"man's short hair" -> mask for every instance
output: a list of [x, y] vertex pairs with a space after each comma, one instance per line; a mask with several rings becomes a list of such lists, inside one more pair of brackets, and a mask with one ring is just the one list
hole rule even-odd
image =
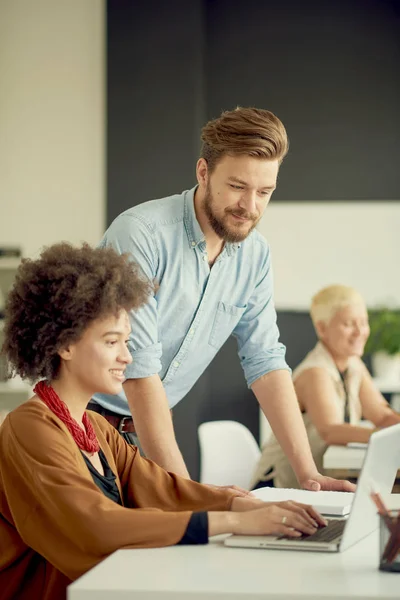
[[200, 157], [205, 159], [210, 173], [214, 170], [218, 162], [226, 155], [236, 156], [241, 155], [246, 155], [261, 159], [282, 161], [287, 153], [289, 144], [285, 128], [281, 121], [272, 112], [263, 109], [238, 107], [233, 110], [223, 112], [219, 118], [210, 121], [203, 127], [201, 137], [203, 143]]

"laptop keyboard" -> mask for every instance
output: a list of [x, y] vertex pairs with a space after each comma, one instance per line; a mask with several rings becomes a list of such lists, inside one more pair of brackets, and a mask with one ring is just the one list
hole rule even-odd
[[312, 535], [303, 534], [301, 537], [295, 538], [287, 536], [281, 536], [277, 539], [287, 539], [291, 541], [299, 541], [322, 542], [331, 542], [340, 536], [343, 532], [347, 520], [330, 520], [327, 526], [319, 529]]

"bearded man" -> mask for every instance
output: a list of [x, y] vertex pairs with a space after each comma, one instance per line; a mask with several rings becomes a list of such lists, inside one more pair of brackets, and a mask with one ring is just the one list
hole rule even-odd
[[176, 440], [170, 410], [184, 398], [231, 334], [237, 339], [239, 355], [247, 383], [254, 393], [276, 436], [289, 460], [301, 487], [308, 489], [353, 490], [352, 484], [322, 476], [315, 466], [285, 357], [285, 347], [280, 343], [273, 298], [273, 288], [269, 245], [255, 228], [264, 213], [276, 186], [279, 168], [288, 150], [288, 139], [282, 122], [270, 111], [254, 108], [236, 108], [207, 123], [202, 130], [202, 151], [196, 167], [197, 187], [179, 194], [139, 204], [118, 216], [105, 233], [101, 245], [109, 245], [121, 253], [126, 253], [140, 265], [144, 277], [157, 282], [157, 290], [144, 307], [130, 315], [132, 334], [127, 342], [133, 361], [126, 368], [123, 392], [116, 396], [96, 395], [88, 407], [104, 415], [131, 443], [140, 444], [144, 454], [168, 471], [190, 478]]

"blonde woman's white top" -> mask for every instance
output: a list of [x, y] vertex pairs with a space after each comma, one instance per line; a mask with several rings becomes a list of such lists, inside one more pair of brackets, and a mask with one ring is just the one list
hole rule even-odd
[[[357, 424], [361, 418], [362, 412], [359, 394], [361, 382], [366, 368], [360, 358], [356, 357], [350, 358], [345, 378], [346, 384], [345, 390], [343, 381], [331, 355], [322, 343], [318, 342], [314, 348], [305, 358], [293, 372], [293, 382], [305, 371], [312, 368], [324, 368], [334, 384], [335, 394], [332, 399], [337, 410], [338, 419], [344, 422], [344, 418], [346, 397], [346, 389], [349, 412], [350, 424]], [[299, 484], [287, 458], [275, 436], [272, 433], [270, 438], [263, 448], [261, 457], [252, 479], [252, 487], [259, 481], [267, 481], [273, 479], [275, 487], [299, 488]], [[319, 473], [324, 473], [322, 463], [323, 455], [328, 446], [322, 439], [307, 413], [303, 411], [302, 416], [307, 433], [311, 449]]]

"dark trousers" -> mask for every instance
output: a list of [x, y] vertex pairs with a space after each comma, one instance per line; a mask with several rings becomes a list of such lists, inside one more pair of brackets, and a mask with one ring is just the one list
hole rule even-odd
[[[266, 480], [260, 480], [253, 486], [252, 490], [254, 490], [266, 487], [275, 487], [273, 477], [272, 479]], [[273, 469], [271, 468], [263, 475], [265, 476], [270, 475], [268, 474], [272, 473]]]
[[[140, 444], [138, 437], [133, 424], [132, 417], [125, 418], [124, 416], [113, 412], [104, 408], [95, 402], [91, 401], [86, 408], [95, 412], [102, 416], [119, 432], [121, 436], [128, 444], [136, 446], [139, 450], [141, 455], [145, 456]], [[123, 428], [129, 429], [131, 431], [122, 431]], [[122, 422], [123, 427], [119, 427]]]

